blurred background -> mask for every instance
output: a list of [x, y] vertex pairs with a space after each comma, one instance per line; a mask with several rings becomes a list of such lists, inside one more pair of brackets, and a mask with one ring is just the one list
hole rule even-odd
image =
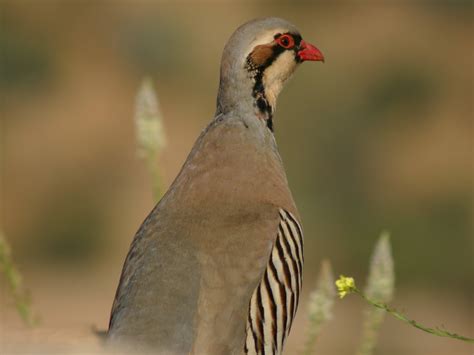
[[[304, 338], [306, 296], [313, 287], [322, 258], [330, 258], [336, 274], [351, 275], [363, 287], [373, 246], [382, 229], [390, 230], [397, 278], [394, 306], [427, 325], [444, 325], [447, 329], [472, 337], [474, 333], [473, 196], [473, 5], [471, 1], [262, 1], [51, 1], [1, 0], [0, 73], [2, 168], [2, 226], [31, 297], [33, 311], [42, 318], [37, 328], [27, 329], [18, 318], [0, 274], [0, 351], [22, 353], [46, 343], [59, 352], [77, 343], [94, 347], [97, 342], [91, 328], [105, 329], [124, 258], [134, 233], [153, 206], [150, 177], [143, 162], [137, 159], [133, 117], [135, 96], [144, 75], [152, 77], [161, 105], [168, 144], [159, 162], [165, 186], [170, 186], [199, 133], [213, 117], [221, 51], [228, 37], [240, 24], [256, 17], [280, 16], [296, 24], [306, 40], [316, 45], [325, 54], [326, 64], [304, 63], [280, 96], [275, 122], [276, 136], [305, 229], [305, 294], [285, 353], [294, 354]], [[388, 317], [381, 330], [378, 354], [472, 355], [473, 347], [453, 340], [433, 337]], [[364, 303], [355, 296], [336, 303], [335, 316], [323, 331], [317, 345], [318, 354], [352, 354], [359, 341]]]

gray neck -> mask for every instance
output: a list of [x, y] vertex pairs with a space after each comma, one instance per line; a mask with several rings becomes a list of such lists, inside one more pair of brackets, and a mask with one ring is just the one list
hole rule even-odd
[[246, 113], [255, 112], [255, 105], [254, 107], [255, 100], [252, 96], [253, 84], [248, 72], [243, 68], [235, 68], [236, 64], [235, 62], [232, 69], [232, 73], [229, 73], [229, 69], [224, 69], [224, 63], [222, 63], [221, 73], [218, 93], [217, 98], [217, 114], [222, 113], [227, 113], [233, 111], [245, 111]]
[[262, 73], [257, 70], [252, 71], [242, 63], [238, 61], [230, 63], [223, 60], [221, 67], [221, 73], [217, 101], [216, 116], [220, 114], [224, 114], [232, 112], [237, 113], [238, 116], [251, 118], [255, 120], [261, 121], [273, 132], [272, 109], [267, 100], [262, 82]]

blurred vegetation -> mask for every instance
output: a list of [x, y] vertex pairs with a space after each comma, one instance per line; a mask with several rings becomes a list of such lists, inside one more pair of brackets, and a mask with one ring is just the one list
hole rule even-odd
[[35, 87], [42, 89], [42, 87], [51, 77], [54, 65], [51, 56], [51, 52], [45, 47], [43, 42], [33, 39], [29, 35], [16, 30], [13, 24], [5, 22], [3, 18], [0, 34], [0, 90], [8, 90], [21, 88], [25, 89]]
[[27, 325], [32, 326], [38, 323], [38, 318], [33, 316], [31, 308], [31, 299], [24, 287], [22, 277], [16, 266], [14, 264], [10, 247], [2, 231], [0, 231], [0, 279], [5, 279], [8, 292], [8, 296], [11, 296], [18, 313], [22, 319]]
[[[87, 199], [83, 197], [88, 194], [72, 190], [65, 190], [62, 194], [54, 195], [51, 200], [45, 202], [44, 213], [37, 222], [38, 228], [37, 232], [28, 239], [29, 246], [26, 252], [29, 257], [36, 262], [42, 263], [80, 265], [90, 261], [105, 249], [105, 240], [103, 234], [103, 213], [98, 205], [94, 204], [94, 198]], [[63, 189], [58, 185], [58, 190]], [[65, 204], [69, 208], [64, 208]]]
[[137, 21], [128, 21], [119, 27], [118, 45], [122, 53], [138, 73], [142, 75], [155, 72], [159, 67], [163, 75], [170, 75], [174, 68], [186, 65], [186, 45], [185, 34], [171, 21], [167, 19], [155, 20], [154, 16], [144, 19], [142, 18]]
[[[427, 333], [441, 337], [445, 337], [462, 341], [469, 343], [474, 343], [474, 338], [463, 336], [445, 329], [440, 327], [430, 328], [414, 320], [409, 318], [405, 315], [397, 310], [380, 301], [375, 300], [362, 291], [356, 286], [355, 281], [352, 277], [348, 277], [341, 275], [335, 283], [341, 299], [348, 295], [354, 293], [363, 298], [370, 306], [374, 307], [379, 311], [385, 312], [413, 327], [423, 331]], [[374, 344], [363, 344], [363, 347], [361, 348], [362, 354], [372, 354], [373, 350]], [[377, 319], [373, 318], [377, 322], [379, 322], [380, 317]], [[371, 335], [376, 335], [375, 333]]]
[[142, 82], [141, 86], [137, 93], [135, 107], [135, 117], [134, 117], [136, 129], [137, 149], [138, 154], [145, 162], [150, 175], [154, 201], [158, 202], [164, 192], [160, 168], [158, 158], [161, 152], [166, 145], [166, 139], [163, 127], [163, 120], [157, 96], [152, 82], [150, 78], [145, 78]]
[[[335, 283], [341, 298], [357, 290], [353, 278], [348, 278], [341, 276], [336, 282], [334, 277], [331, 265], [328, 260], [324, 260], [321, 266], [316, 287], [311, 293], [307, 311], [309, 321], [304, 349], [302, 354], [309, 355], [315, 353], [316, 344], [321, 330], [326, 323], [333, 318], [333, 309], [336, 292]], [[393, 260], [388, 232], [384, 232], [379, 238], [371, 258], [368, 279], [365, 294], [368, 298], [377, 300], [377, 302], [390, 302], [393, 296], [395, 279]], [[360, 342], [360, 346], [357, 351], [357, 355], [373, 355], [377, 341], [377, 337], [385, 315], [382, 309], [370, 305], [365, 311], [363, 330]]]

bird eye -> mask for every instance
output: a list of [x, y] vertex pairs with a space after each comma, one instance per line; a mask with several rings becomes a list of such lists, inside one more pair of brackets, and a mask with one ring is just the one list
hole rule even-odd
[[290, 48], [294, 47], [294, 40], [292, 36], [287, 34], [281, 36], [276, 39], [277, 43], [282, 47], [286, 49], [290, 49]]

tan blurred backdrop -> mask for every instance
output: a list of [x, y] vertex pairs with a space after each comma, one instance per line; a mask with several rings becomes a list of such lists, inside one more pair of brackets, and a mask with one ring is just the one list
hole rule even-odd
[[[394, 305], [427, 325], [442, 325], [461, 334], [473, 336], [473, 177], [472, 173], [473, 13], [472, 1], [250, 1], [246, 2], [138, 1], [1, 1], [0, 41], [0, 93], [2, 153], [2, 225], [32, 298], [34, 311], [42, 317], [36, 329], [25, 329], [14, 310], [0, 274], [0, 352], [29, 351], [44, 342], [60, 353], [74, 344], [96, 344], [91, 326], [105, 329], [122, 263], [136, 229], [153, 206], [150, 180], [143, 163], [137, 159], [133, 121], [134, 98], [143, 75], [152, 76], [163, 111], [168, 144], [159, 162], [166, 186], [172, 182], [199, 132], [213, 116], [221, 50], [236, 26], [257, 16], [281, 16], [297, 25], [305, 38], [323, 50], [326, 64], [303, 64], [280, 97], [275, 120], [277, 139], [294, 195], [303, 218], [306, 242], [305, 295], [285, 353], [294, 355], [304, 339], [306, 301], [323, 258], [330, 258], [336, 273], [350, 274], [363, 286], [373, 245], [382, 229], [391, 231], [397, 279]], [[474, 348], [449, 339], [435, 338], [390, 318], [382, 326], [378, 354], [472, 355]], [[336, 303], [335, 316], [321, 334], [317, 354], [353, 354], [361, 329], [362, 302], [353, 296]]]

